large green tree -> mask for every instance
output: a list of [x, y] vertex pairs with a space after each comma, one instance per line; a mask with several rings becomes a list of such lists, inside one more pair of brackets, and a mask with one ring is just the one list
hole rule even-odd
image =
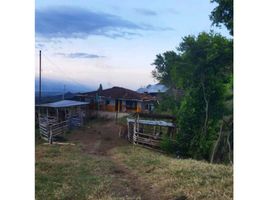
[[233, 0], [211, 0], [212, 3], [216, 3], [218, 4], [215, 9], [211, 12], [210, 19], [213, 21], [211, 22], [217, 26], [221, 26], [221, 24], [224, 24], [229, 31], [232, 36], [233, 34]]
[[[220, 35], [212, 33], [200, 33], [197, 37], [193, 36], [184, 37], [182, 42], [177, 49], [177, 52], [171, 51], [158, 55], [154, 63], [155, 67], [153, 75], [156, 79], [173, 89], [182, 88], [184, 91], [184, 97], [179, 101], [175, 97], [170, 104], [177, 117], [178, 125], [180, 129], [180, 133], [178, 139], [179, 149], [181, 154], [199, 159], [209, 159], [213, 148], [213, 145], [217, 139], [223, 117], [227, 115], [228, 111], [225, 104], [227, 98], [232, 84], [232, 66], [233, 54], [232, 41]], [[162, 101], [159, 105], [163, 104], [168, 102]], [[161, 106], [167, 109], [168, 106]]]

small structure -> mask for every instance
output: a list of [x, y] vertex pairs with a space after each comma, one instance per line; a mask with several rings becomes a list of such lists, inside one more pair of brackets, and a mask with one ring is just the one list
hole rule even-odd
[[86, 106], [90, 103], [68, 100], [62, 100], [56, 102], [37, 105], [36, 107], [38, 107], [39, 111], [39, 126], [41, 137], [51, 143], [57, 136], [64, 134], [67, 129], [74, 127], [78, 127], [83, 125], [83, 122], [86, 115]]
[[138, 93], [146, 93], [151, 95], [156, 96], [161, 93], [165, 93], [168, 89], [165, 85], [158, 83], [159, 84], [152, 85], [150, 84], [145, 87], [142, 87], [137, 90]]
[[[160, 148], [161, 142], [162, 142], [164, 138], [166, 138], [170, 140], [174, 140], [174, 137], [176, 133], [176, 127], [174, 123], [169, 121], [159, 120], [159, 119], [163, 118], [167, 119], [168, 118], [172, 120], [173, 122], [174, 118], [172, 116], [162, 115], [145, 114], [143, 113], [139, 114], [137, 113], [134, 118], [127, 118], [128, 130], [128, 140], [132, 143], [137, 145], [141, 145], [147, 148], [153, 148], [151, 149], [161, 150]], [[147, 118], [151, 118], [149, 119], [140, 119], [140, 117]]]
[[75, 100], [90, 102], [90, 109], [95, 110], [114, 112], [130, 113], [141, 112], [151, 112], [156, 102], [156, 98], [148, 94], [142, 94], [125, 88], [119, 87], [111, 87], [113, 88], [105, 89], [99, 88], [98, 90], [91, 92], [84, 93], [80, 93], [80, 94], [75, 96]]
[[144, 94], [148, 94], [154, 97], [156, 97], [157, 100], [162, 100], [160, 99], [164, 96], [162, 95], [169, 94], [169, 95], [172, 94], [176, 99], [180, 99], [184, 94], [184, 91], [182, 89], [176, 88], [178, 89], [173, 88], [169, 88], [166, 86], [162, 84], [159, 83], [154, 85], [149, 84], [148, 86], [139, 88], [137, 91], [139, 93]]

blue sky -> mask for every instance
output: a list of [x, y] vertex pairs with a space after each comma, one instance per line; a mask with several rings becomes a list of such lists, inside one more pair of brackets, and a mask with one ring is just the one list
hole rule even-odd
[[35, 29], [36, 35], [36, 76], [38, 76], [38, 50], [42, 50], [43, 57], [42, 61], [43, 77], [47, 79], [51, 79], [61, 81], [68, 81], [74, 84], [80, 84], [96, 89], [101, 82], [104, 88], [115, 86], [121, 86], [136, 90], [141, 86], [155, 83], [151, 75], [151, 71], [155, 68], [150, 64], [154, 61], [156, 54], [162, 53], [169, 50], [175, 50], [181, 41], [181, 38], [189, 34], [196, 35], [200, 32], [213, 30], [220, 33], [225, 36], [229, 37], [228, 31], [223, 26], [222, 29], [211, 27], [211, 22], [208, 17], [210, 13], [216, 5], [207, 0], [156, 0], [152, 1], [146, 0], [126, 0], [122, 1], [118, 0], [78, 0], [74, 1], [68, 0], [45, 0], [47, 1], [36, 0], [36, 25]]

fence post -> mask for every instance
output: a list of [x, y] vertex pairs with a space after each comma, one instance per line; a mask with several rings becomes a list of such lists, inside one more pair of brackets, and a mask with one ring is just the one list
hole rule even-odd
[[49, 137], [49, 144], [52, 144], [53, 143], [52, 139], [53, 140], [51, 127], [49, 127], [49, 134], [50, 132]]

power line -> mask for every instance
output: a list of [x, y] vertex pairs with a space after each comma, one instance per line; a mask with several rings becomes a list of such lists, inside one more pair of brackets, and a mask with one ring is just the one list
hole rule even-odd
[[89, 88], [88, 88], [82, 84], [78, 82], [69, 76], [57, 65], [52, 61], [45, 55], [43, 53], [43, 55], [46, 59], [46, 60], [50, 62], [50, 64], [51, 64], [63, 73], [63, 75], [74, 83], [76, 83], [78, 85], [82, 86], [84, 89], [89, 90]]
[[66, 77], [75, 83], [80, 85], [81, 86], [86, 87], [84, 85], [78, 82], [70, 77], [66, 74], [65, 73], [60, 67], [53, 62], [46, 56], [44, 55], [47, 60], [58, 69], [62, 72], [65, 76]]

